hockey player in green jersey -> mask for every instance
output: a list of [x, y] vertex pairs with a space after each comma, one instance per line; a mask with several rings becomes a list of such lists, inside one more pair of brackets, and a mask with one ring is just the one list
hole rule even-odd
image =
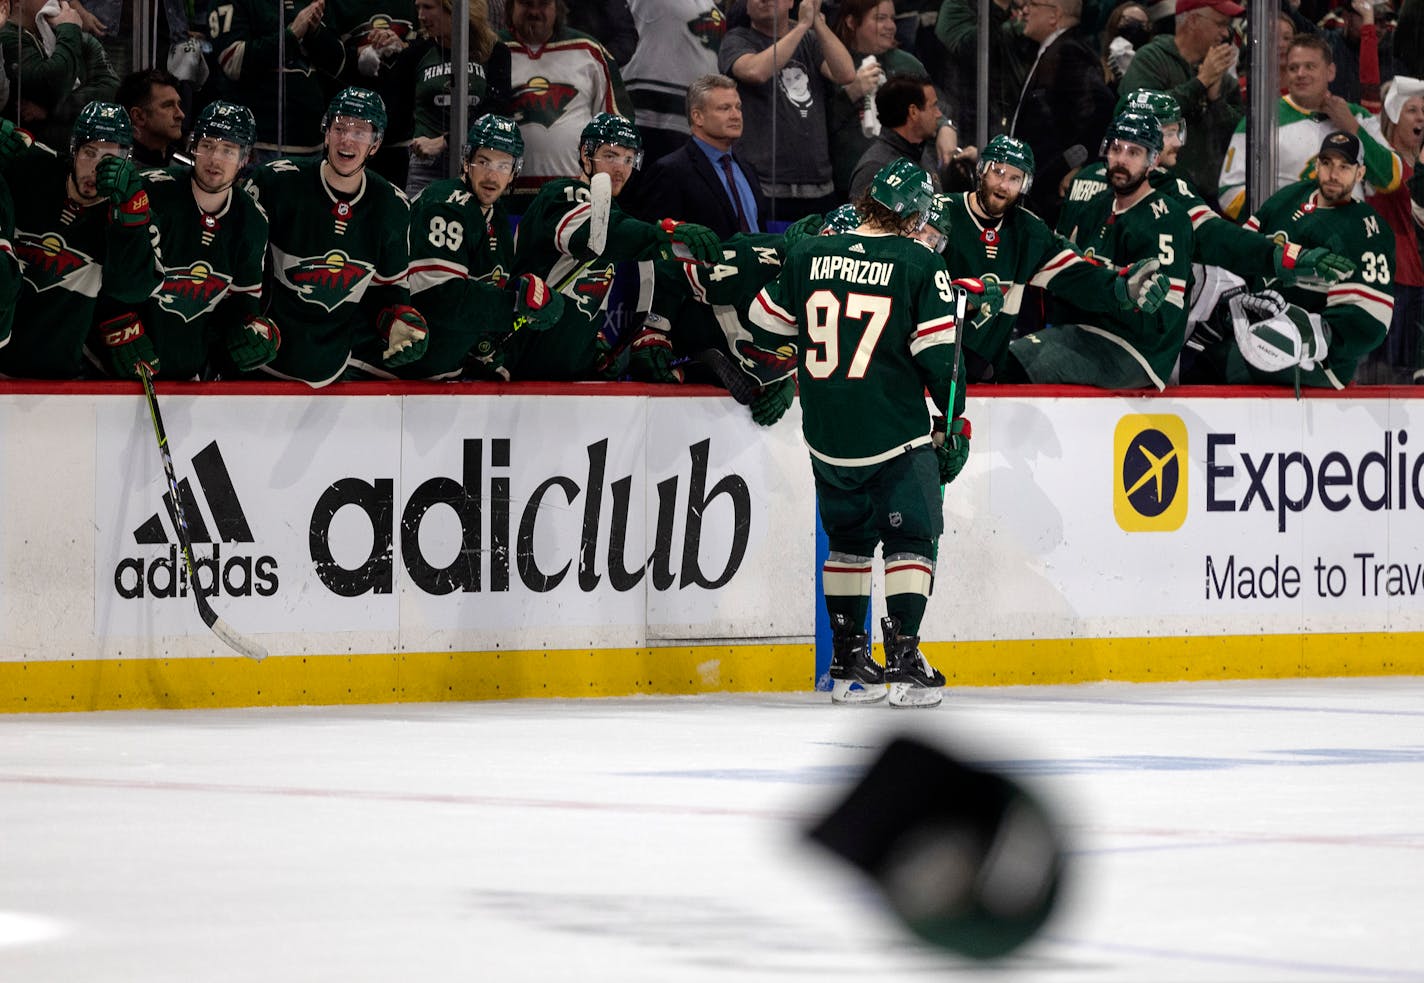
[[[127, 157], [133, 141], [129, 116], [117, 103], [95, 102], [86, 105], [77, 116], [67, 159], [61, 159], [50, 149], [37, 143], [5, 167], [5, 181], [15, 190], [15, 247], [23, 277], [10, 343], [0, 350], [0, 374], [13, 377], [68, 379], [79, 377], [84, 363], [83, 347], [103, 303], [117, 309], [141, 304], [161, 283], [152, 243], [148, 198], [140, 174]], [[120, 376], [132, 377], [141, 361], [158, 370], [154, 348], [137, 319], [117, 315], [113, 323], [100, 324], [98, 346]]]
[[282, 345], [275, 359], [257, 371], [319, 387], [341, 378], [354, 345], [374, 335], [383, 340], [382, 365], [394, 367], [415, 361], [425, 352], [428, 331], [422, 315], [409, 304], [407, 229], [410, 209], [403, 194], [366, 166], [379, 147], [386, 119], [383, 102], [371, 91], [349, 87], [333, 99], [323, 120], [325, 152], [318, 158], [280, 159], [256, 169], [248, 183], [248, 192], [268, 210], [270, 259], [264, 310], [281, 331]]
[[1002, 381], [1015, 325], [1028, 286], [1038, 286], [1071, 299], [1088, 311], [1113, 313], [1134, 308], [1154, 312], [1165, 298], [1166, 281], [1155, 272], [1156, 262], [1142, 261], [1122, 273], [1090, 263], [1021, 203], [1032, 183], [1035, 163], [1031, 149], [1021, 140], [1002, 135], [992, 138], [981, 153], [976, 191], [946, 196], [941, 212], [945, 242], [943, 254], [946, 266], [956, 278], [976, 278], [984, 283], [983, 292], [972, 298], [978, 310], [964, 331], [964, 370], [969, 381]]
[[421, 359], [396, 368], [381, 368], [382, 340], [373, 337], [357, 344], [348, 374], [354, 378], [455, 379], [465, 373], [480, 378], [501, 378], [505, 345], [517, 331], [543, 331], [559, 320], [564, 298], [551, 293], [540, 277], [527, 273], [511, 280], [512, 246], [507, 212], [500, 200], [520, 170], [524, 147], [518, 124], [505, 117], [485, 114], [470, 129], [464, 151], [464, 176], [430, 183], [410, 209], [411, 266], [409, 278], [412, 302], [419, 305], [431, 328], [430, 343]]
[[1348, 278], [1338, 282], [1302, 278], [1289, 283], [1256, 278], [1251, 285], [1255, 294], [1239, 294], [1229, 299], [1230, 330], [1221, 330], [1222, 339], [1205, 349], [1198, 362], [1203, 370], [1190, 381], [1294, 385], [1340, 389], [1350, 383], [1359, 361], [1384, 340], [1393, 315], [1393, 272], [1396, 237], [1373, 207], [1352, 197], [1356, 186], [1365, 176], [1364, 153], [1358, 136], [1338, 130], [1326, 136], [1316, 156], [1316, 178], [1291, 184], [1271, 196], [1246, 223], [1246, 228], [1309, 248], [1323, 247], [1346, 258], [1355, 267]]
[[187, 379], [254, 369], [275, 357], [280, 338], [274, 324], [258, 315], [269, 224], [261, 209], [234, 184], [255, 142], [255, 122], [248, 108], [217, 100], [205, 107], [194, 125], [188, 147], [194, 163], [145, 172], [144, 177], [151, 204], [154, 235], [164, 280], [159, 292], [134, 311], [151, 338], [166, 378]]
[[1169, 282], [1165, 303], [1151, 314], [1144, 309], [1095, 313], [1076, 299], [1054, 294], [1050, 304], [1047, 328], [1011, 343], [1008, 375], [1036, 383], [1093, 385], [1110, 389], [1165, 388], [1173, 373], [1185, 339], [1186, 313], [1185, 298], [1192, 243], [1191, 221], [1182, 205], [1153, 189], [1146, 179], [1162, 146], [1162, 134], [1156, 118], [1130, 110], [1119, 115], [1106, 132], [1109, 189], [1088, 202], [1079, 223], [1075, 245], [1087, 256], [1115, 266], [1152, 256]]
[[[918, 632], [932, 583], [938, 538], [942, 534], [941, 472], [924, 395], [927, 388], [940, 413], [952, 418], [964, 396], [952, 384], [963, 298], [939, 258], [908, 237], [922, 226], [934, 194], [928, 175], [906, 159], [884, 165], [856, 204], [863, 221], [853, 233], [805, 238], [787, 254], [781, 273], [757, 295], [748, 315], [762, 350], [793, 345], [799, 353], [797, 372], [806, 441], [831, 554], [822, 569], [826, 604], [833, 628], [832, 699], [837, 702], [871, 702], [888, 696], [894, 706], [937, 706], [945, 679], [918, 651]], [[863, 625], [869, 603], [875, 547], [883, 546], [887, 617], [882, 620], [887, 664], [883, 670], [871, 657]], [[961, 422], [952, 441], [969, 439]]]
[[[1338, 258], [1322, 247], [1304, 250], [1292, 242], [1281, 243], [1244, 228], [1218, 214], [1185, 179], [1171, 172], [1187, 139], [1187, 127], [1176, 99], [1166, 92], [1144, 89], [1131, 93], [1124, 107], [1155, 117], [1162, 131], [1163, 148], [1147, 180], [1153, 188], [1185, 207], [1193, 225], [1193, 263], [1227, 270], [1239, 277], [1272, 276], [1284, 279], [1299, 277], [1342, 278], [1349, 274]], [[1070, 186], [1057, 226], [1058, 232], [1072, 240], [1089, 201], [1109, 188], [1104, 159], [1080, 169]], [[1218, 278], [1196, 269], [1193, 287], [1192, 313], [1205, 318], [1226, 286], [1216, 288]]]
[[590, 185], [594, 175], [607, 174], [614, 199], [641, 162], [641, 136], [628, 118], [601, 112], [583, 127], [579, 149], [580, 175], [546, 182], [525, 213], [516, 235], [514, 273], [540, 275], [564, 300], [564, 311], [552, 330], [515, 337], [507, 364], [514, 378], [558, 381], [596, 378], [608, 374], [612, 345], [600, 330], [617, 262], [671, 258], [683, 249], [693, 261], [718, 262], [722, 245], [707, 227], [668, 218], [654, 224], [631, 218], [612, 200], [604, 213], [601, 202], [593, 202]]

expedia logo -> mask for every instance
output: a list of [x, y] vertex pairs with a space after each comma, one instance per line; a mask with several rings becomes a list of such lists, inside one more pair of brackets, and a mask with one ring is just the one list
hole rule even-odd
[[1128, 532], [1163, 532], [1179, 529], [1185, 520], [1187, 509], [1187, 433], [1185, 425], [1178, 416], [1164, 414], [1133, 414], [1119, 419], [1114, 436], [1114, 515], [1119, 527]]
[[[272, 555], [253, 556], [250, 546], [255, 540], [217, 443], [212, 441], [191, 460], [212, 524], [211, 528], [188, 479], [181, 480], [177, 485], [193, 551], [198, 587], [205, 596], [270, 597], [278, 590], [277, 561]], [[132, 532], [137, 546], [167, 546], [166, 554], [127, 557], [119, 562], [114, 571], [114, 588], [124, 599], [187, 597], [190, 587], [185, 567], [175, 537], [168, 534], [174, 524], [172, 497], [167, 491], [163, 496], [164, 511], [168, 517], [167, 527], [158, 511]], [[237, 544], [224, 558], [222, 544]]]
[[158, 300], [163, 310], [180, 318], [185, 322], [190, 322], [212, 310], [223, 296], [231, 283], [231, 278], [215, 270], [206, 263], [198, 262], [187, 268], [165, 269], [165, 280]]
[[[461, 479], [433, 476], [416, 487], [398, 512], [392, 478], [343, 478], [330, 485], [315, 504], [309, 530], [310, 554], [318, 577], [332, 593], [345, 597], [393, 592], [395, 537], [399, 532], [401, 560], [413, 584], [427, 594], [441, 596], [455, 592], [509, 592], [516, 579], [528, 592], [551, 592], [572, 575], [579, 591], [593, 593], [605, 579], [615, 592], [628, 592], [645, 580], [655, 592], [692, 587], [714, 590], [726, 585], [739, 570], [748, 549], [752, 523], [750, 488], [744, 477], [727, 472], [709, 486], [710, 439], [690, 444], [687, 470], [656, 483], [657, 513], [651, 553], [629, 553], [629, 529], [634, 521], [632, 475], [608, 474], [608, 439], [586, 445], [587, 468], [580, 476], [557, 474], [524, 484], [509, 475], [514, 442], [508, 439], [465, 439], [462, 443]], [[331, 529], [336, 513], [350, 506], [364, 513], [373, 534], [369, 557], [357, 567], [344, 567], [333, 555]], [[437, 565], [424, 553], [420, 530], [430, 512], [438, 507], [454, 511], [462, 536], [452, 558]], [[564, 539], [550, 529], [560, 515], [581, 515], [579, 536]], [[703, 539], [704, 516], [719, 516], [730, 533]]]
[[721, 11], [714, 8], [688, 22], [688, 29], [701, 44], [714, 53], [718, 51], [726, 33], [726, 20]]
[[356, 291], [374, 272], [374, 266], [350, 258], [338, 249], [325, 256], [298, 260], [284, 270], [287, 279], [304, 299], [320, 306], [330, 312], [352, 299]]
[[514, 91], [511, 103], [511, 115], [519, 124], [536, 124], [550, 127], [560, 118], [578, 93], [576, 88], [562, 83], [552, 82], [545, 78], [536, 76]]
[[17, 231], [15, 242], [16, 253], [22, 264], [24, 278], [39, 293], [81, 276], [86, 269], [92, 268], [93, 261], [91, 257], [71, 249], [60, 235], [53, 233], [36, 234]]

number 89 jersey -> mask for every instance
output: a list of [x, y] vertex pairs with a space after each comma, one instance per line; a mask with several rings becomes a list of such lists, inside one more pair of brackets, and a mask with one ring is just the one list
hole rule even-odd
[[954, 289], [940, 257], [913, 240], [899, 236], [850, 234], [811, 237], [797, 244], [787, 256], [781, 274], [758, 294], [748, 313], [758, 343], [770, 348], [794, 338], [799, 350], [798, 379], [805, 439], [813, 456], [831, 465], [859, 467], [880, 463], [930, 441], [930, 420], [924, 397], [926, 387], [943, 411], [947, 403], [958, 338]]

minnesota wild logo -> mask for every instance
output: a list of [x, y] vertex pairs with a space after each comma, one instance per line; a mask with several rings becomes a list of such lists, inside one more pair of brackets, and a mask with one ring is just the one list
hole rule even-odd
[[722, 12], [714, 8], [688, 22], [688, 28], [702, 45], [713, 52], [718, 52], [726, 31], [726, 20]]
[[225, 293], [231, 283], [231, 278], [215, 270], [209, 264], [198, 262], [187, 268], [165, 269], [165, 277], [162, 291], [158, 297], [160, 306], [163, 310], [180, 318], [185, 322], [190, 322], [212, 310]]
[[392, 17], [386, 14], [376, 14], [352, 31], [352, 36], [363, 40], [376, 30], [390, 30], [403, 40], [412, 34], [414, 30], [414, 25], [412, 21]]
[[23, 276], [38, 293], [68, 282], [68, 289], [78, 289], [78, 282], [87, 271], [99, 272], [91, 257], [71, 249], [60, 235], [52, 233], [36, 234], [17, 231], [15, 249], [23, 268]]
[[611, 286], [615, 270], [613, 266], [586, 269], [574, 282], [565, 294], [572, 298], [583, 315], [588, 318], [594, 317], [601, 308]]
[[491, 270], [475, 278], [477, 280], [481, 282], [487, 282], [498, 288], [503, 289], [506, 285], [508, 281], [508, 273], [500, 264], [496, 264]]
[[575, 87], [536, 76], [514, 92], [511, 104], [511, 116], [520, 124], [531, 123], [549, 127], [560, 118], [579, 92]]
[[355, 260], [338, 250], [324, 256], [297, 260], [283, 271], [286, 278], [304, 299], [320, 306], [330, 312], [348, 301], [359, 298], [357, 291], [374, 272], [373, 266]]

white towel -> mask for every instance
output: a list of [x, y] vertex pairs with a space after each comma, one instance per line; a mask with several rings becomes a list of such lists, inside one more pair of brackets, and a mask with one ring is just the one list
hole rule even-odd
[[56, 41], [54, 28], [49, 22], [50, 18], [58, 16], [61, 12], [59, 0], [49, 0], [36, 14], [36, 28], [46, 57], [52, 56], [56, 46]]
[[1389, 90], [1383, 101], [1384, 112], [1389, 121], [1394, 124], [1398, 123], [1400, 113], [1405, 103], [1414, 96], [1424, 95], [1424, 80], [1414, 78], [1406, 76], [1396, 76], [1389, 85]]

